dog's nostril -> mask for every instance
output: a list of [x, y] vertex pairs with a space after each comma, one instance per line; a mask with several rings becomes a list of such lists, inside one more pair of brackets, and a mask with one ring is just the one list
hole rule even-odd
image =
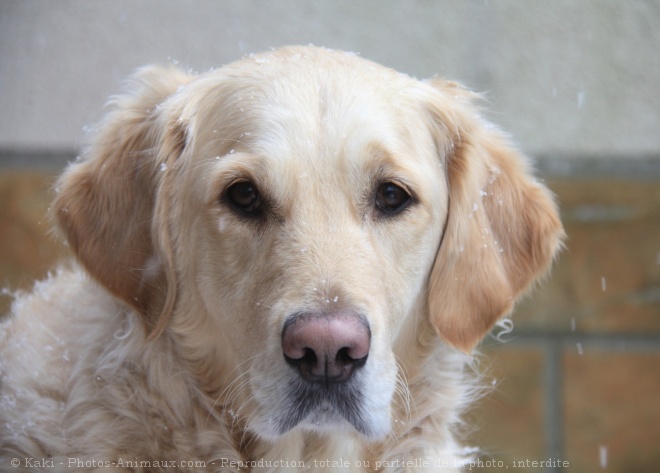
[[302, 377], [308, 381], [324, 383], [335, 382], [345, 382], [352, 376], [355, 370], [365, 365], [368, 356], [370, 345], [370, 331], [368, 325], [364, 319], [354, 314], [334, 314], [316, 315], [302, 314], [293, 318], [285, 324], [282, 334], [282, 347], [285, 360], [291, 366], [297, 369]]
[[362, 366], [366, 362], [367, 354], [359, 358], [354, 358], [351, 354], [351, 347], [342, 347], [337, 353], [336, 357], [335, 362], [340, 365], [345, 365], [354, 364]]
[[349, 355], [348, 353], [349, 349], [348, 347], [342, 347], [337, 353], [335, 360], [336, 363], [341, 364], [347, 364], [352, 362], [353, 360]]
[[317, 357], [315, 353], [312, 349], [308, 348], [307, 347], [304, 351], [304, 355], [300, 360], [296, 360], [300, 363], [303, 363], [311, 365], [315, 365], [318, 361]]

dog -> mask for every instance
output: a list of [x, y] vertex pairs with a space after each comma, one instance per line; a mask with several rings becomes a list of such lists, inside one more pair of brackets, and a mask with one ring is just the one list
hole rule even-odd
[[170, 66], [150, 66], [137, 71], [96, 129], [81, 156], [59, 177], [51, 210], [57, 230], [75, 257], [26, 294], [18, 294], [0, 332], [0, 463], [3, 469], [65, 471], [290, 471], [457, 471], [468, 454], [458, 441], [463, 414], [480, 389], [470, 365], [474, 347], [548, 269], [561, 245], [563, 230], [552, 194], [533, 177], [526, 160], [500, 131], [480, 116], [476, 95], [455, 83], [443, 80], [420, 81], [352, 54], [309, 46], [284, 48], [249, 57], [198, 76]]

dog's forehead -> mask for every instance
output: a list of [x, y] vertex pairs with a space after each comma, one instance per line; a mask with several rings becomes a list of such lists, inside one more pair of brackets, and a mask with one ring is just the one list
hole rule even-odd
[[401, 90], [418, 82], [408, 76], [349, 53], [316, 48], [294, 47], [248, 57], [214, 71], [219, 77], [218, 89], [225, 95], [230, 95], [233, 99], [225, 100], [225, 104], [233, 104], [245, 112], [261, 111], [266, 119], [297, 120], [302, 123], [309, 119], [334, 116], [335, 119], [356, 109], [373, 107], [378, 104], [392, 107], [402, 100]]
[[288, 159], [313, 155], [318, 167], [319, 159], [331, 160], [336, 157], [357, 154], [377, 141], [382, 148], [410, 146], [415, 139], [411, 136], [410, 125], [411, 97], [405, 93], [406, 89], [416, 85], [417, 81], [395, 71], [363, 59], [354, 54], [315, 48], [294, 47], [249, 57], [220, 70], [232, 83], [224, 86], [223, 105], [216, 108], [218, 114], [232, 117], [225, 129], [239, 135], [232, 138], [270, 156], [271, 160], [280, 157]]

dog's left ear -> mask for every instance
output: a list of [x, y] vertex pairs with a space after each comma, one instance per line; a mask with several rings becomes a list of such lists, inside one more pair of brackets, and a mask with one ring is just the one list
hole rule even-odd
[[563, 230], [553, 197], [546, 187], [533, 179], [527, 167], [525, 158], [509, 144], [503, 134], [482, 119], [471, 102], [471, 94], [455, 84], [437, 81], [432, 83], [434, 89], [427, 99], [427, 109], [433, 120], [433, 132], [441, 158], [445, 160], [449, 197], [448, 216], [443, 238], [430, 276], [428, 301], [431, 320], [440, 337], [453, 346], [465, 352], [470, 352], [501, 316], [510, 312], [516, 299], [528, 288], [535, 279], [546, 272], [561, 245]]

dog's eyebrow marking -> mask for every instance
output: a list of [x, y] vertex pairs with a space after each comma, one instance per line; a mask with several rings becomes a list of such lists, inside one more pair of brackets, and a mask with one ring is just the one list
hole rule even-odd
[[369, 161], [375, 169], [372, 171], [375, 176], [382, 179], [393, 178], [397, 176], [406, 177], [410, 174], [408, 167], [404, 165], [405, 160], [395, 154], [380, 143], [372, 143], [367, 147], [366, 154], [370, 157]]

